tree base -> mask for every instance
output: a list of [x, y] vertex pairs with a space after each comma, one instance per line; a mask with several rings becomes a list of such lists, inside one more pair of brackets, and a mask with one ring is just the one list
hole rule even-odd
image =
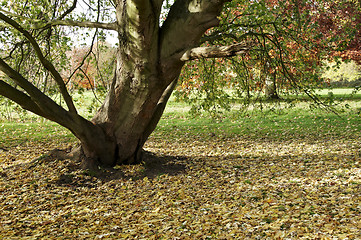
[[[107, 168], [111, 168], [114, 166], [108, 166], [103, 164], [96, 158], [87, 157], [84, 152], [81, 146], [78, 146], [73, 148], [71, 152], [67, 155], [67, 157], [75, 161], [77, 161], [81, 162], [81, 167], [82, 169], [86, 169], [94, 171], [98, 171], [99, 167]], [[139, 148], [131, 157], [124, 159], [118, 158], [115, 165], [134, 165], [142, 163], [144, 157], [144, 153], [145, 151], [143, 149]]]
[[53, 180], [53, 183], [62, 185], [83, 186], [95, 186], [97, 181], [111, 181], [117, 179], [142, 179], [146, 177], [150, 179], [158, 177], [165, 174], [168, 175], [175, 175], [185, 173], [187, 158], [176, 156], [167, 156], [151, 153], [153, 152], [142, 151], [142, 163], [132, 166], [118, 165], [114, 168], [99, 167], [98, 165], [88, 159], [79, 159], [80, 154], [79, 147], [72, 149], [72, 152], [71, 149], [55, 149], [34, 160], [27, 168], [32, 168], [36, 171], [38, 169], [53, 169], [56, 173]]

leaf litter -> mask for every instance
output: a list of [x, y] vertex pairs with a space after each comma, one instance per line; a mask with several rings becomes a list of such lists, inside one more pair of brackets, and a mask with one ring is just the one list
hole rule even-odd
[[155, 134], [146, 145], [146, 150], [152, 152], [142, 164], [130, 166], [118, 166], [114, 169], [103, 169], [101, 175], [79, 169], [79, 164], [68, 159], [60, 160], [51, 155], [32, 165], [30, 161], [56, 147], [68, 150], [68, 144], [30, 142], [26, 145], [6, 147], [0, 150], [1, 165], [0, 184], [0, 239], [128, 239], [361, 239], [361, 162], [360, 139], [340, 138], [298, 139], [294, 135], [286, 141], [248, 138], [240, 136], [228, 137], [213, 134], [206, 138], [189, 135], [178, 141]]

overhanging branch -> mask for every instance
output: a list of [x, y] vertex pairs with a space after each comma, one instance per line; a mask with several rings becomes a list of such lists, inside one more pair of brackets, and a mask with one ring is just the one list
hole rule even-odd
[[[69, 120], [69, 115], [67, 111], [57, 104], [50, 98], [42, 92], [26, 79], [18, 72], [12, 68], [4, 61], [0, 57], [0, 71], [4, 72], [10, 79], [16, 83], [23, 89], [28, 93], [28, 95], [17, 92], [9, 88], [9, 85], [5, 85], [3, 81], [1, 86], [0, 94], [18, 103], [23, 107], [26, 105], [27, 109], [35, 113], [57, 122], [64, 126], [71, 124], [71, 121], [66, 121]], [[30, 99], [26, 97], [28, 96], [32, 100], [26, 103], [22, 100]], [[8, 96], [13, 93], [14, 94], [19, 94], [19, 96]], [[18, 101], [22, 98], [21, 102]], [[37, 107], [34, 105], [36, 103]]]
[[1, 95], [15, 102], [21, 106], [21, 107], [38, 115], [46, 118], [50, 117], [44, 113], [38, 106], [29, 96], [13, 87], [5, 82], [0, 80], [0, 95]]
[[201, 47], [193, 48], [186, 51], [182, 56], [180, 60], [183, 61], [187, 61], [196, 59], [207, 58], [221, 58], [230, 57], [246, 53], [248, 51], [252, 48], [253, 44], [254, 43], [248, 42], [242, 42], [244, 43], [239, 43], [226, 46], [221, 46]]
[[63, 20], [53, 20], [55, 21], [51, 21], [45, 24], [36, 24], [35, 27], [36, 29], [40, 29], [49, 26], [70, 26], [77, 27], [94, 28], [98, 28], [110, 30], [117, 30], [117, 25], [115, 22], [111, 23], [92, 22], [90, 21], [83, 21]]

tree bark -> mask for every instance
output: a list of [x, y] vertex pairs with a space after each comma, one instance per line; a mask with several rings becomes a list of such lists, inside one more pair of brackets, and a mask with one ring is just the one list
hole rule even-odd
[[100, 164], [111, 166], [115, 164], [134, 163], [141, 161], [143, 145], [155, 128], [163, 112], [167, 102], [175, 86], [184, 62], [181, 58], [185, 52], [197, 45], [201, 37], [207, 29], [218, 24], [217, 15], [221, 12], [223, 1], [196, 1], [177, 1], [171, 9], [168, 18], [161, 28], [159, 24], [159, 17], [161, 9], [161, 1], [123, 1], [119, 0], [117, 6], [117, 19], [119, 38], [119, 50], [117, 54], [117, 64], [111, 88], [104, 103], [92, 120], [95, 129], [91, 131], [84, 131], [84, 136], [80, 137], [87, 161], [96, 161]]
[[267, 80], [266, 78], [265, 85], [265, 94], [266, 98], [271, 99], [278, 99], [280, 98], [277, 92], [276, 75], [274, 72]]

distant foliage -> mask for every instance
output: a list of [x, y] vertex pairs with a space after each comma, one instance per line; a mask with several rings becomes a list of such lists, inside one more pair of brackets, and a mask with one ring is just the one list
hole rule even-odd
[[[200, 110], [217, 112], [229, 109], [231, 103], [237, 100], [246, 104], [256, 100], [266, 99], [269, 93], [279, 95], [284, 98], [289, 94], [297, 94], [305, 92], [315, 99], [313, 89], [329, 86], [330, 81], [325, 79], [321, 73], [323, 72], [325, 59], [332, 61], [337, 58], [352, 59], [357, 63], [361, 52], [359, 48], [360, 31], [358, 25], [361, 21], [360, 2], [350, 0], [334, 1], [281, 1], [267, 0], [265, 1], [234, 1], [228, 4], [227, 10], [222, 16], [220, 26], [209, 30], [203, 41], [203, 45], [223, 45], [243, 41], [249, 41], [254, 43], [254, 48], [246, 54], [229, 59], [197, 61], [192, 62], [187, 65], [182, 73], [177, 95], [178, 99], [194, 104], [192, 110]], [[346, 78], [351, 82], [357, 80], [358, 76], [356, 73], [356, 78]]]
[[327, 67], [322, 74], [323, 77], [327, 79], [327, 83], [326, 86], [328, 85], [334, 87], [354, 87], [361, 86], [361, 66], [359, 65], [354, 61], [349, 61], [351, 62], [342, 62], [338, 64], [333, 62], [333, 63], [328, 62], [326, 65]]
[[75, 47], [70, 51], [67, 52], [67, 56], [69, 60], [69, 65], [70, 67], [63, 71], [64, 76], [68, 76], [65, 80], [67, 84], [69, 89], [88, 89], [107, 90], [111, 84], [111, 80], [113, 73], [115, 61], [115, 48], [108, 43], [104, 42], [96, 42], [92, 47], [86, 46], [81, 46]]
[[[273, 1], [246, 1], [241, 3], [229, 3], [227, 10], [222, 16], [220, 26], [210, 30], [204, 38], [204, 45], [221, 45], [230, 44], [234, 42], [246, 41], [254, 43], [254, 48], [244, 55], [226, 59], [218, 60], [196, 61], [188, 64], [182, 74], [177, 96], [181, 99], [194, 104], [193, 109], [212, 111], [222, 109], [229, 109], [231, 103], [238, 99], [245, 103], [264, 98], [264, 94], [269, 92], [271, 84], [274, 88], [273, 95], [279, 92], [283, 94], [296, 93], [319, 86], [321, 82], [318, 73], [321, 66], [321, 60], [325, 55], [322, 36], [316, 35], [319, 30], [313, 13], [314, 9], [311, 2], [296, 4], [297, 8], [293, 2]], [[227, 89], [233, 89], [230, 95]]]

